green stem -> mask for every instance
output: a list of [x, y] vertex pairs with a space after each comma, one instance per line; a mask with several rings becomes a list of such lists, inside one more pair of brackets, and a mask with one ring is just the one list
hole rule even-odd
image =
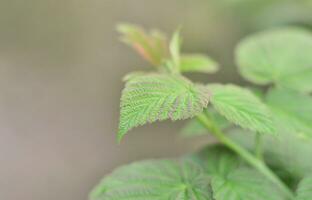
[[258, 159], [262, 161], [263, 161], [263, 157], [262, 146], [262, 135], [260, 133], [256, 133], [255, 142], [255, 154]]
[[274, 183], [279, 186], [282, 191], [291, 199], [293, 199], [294, 195], [292, 191], [265, 165], [265, 163], [255, 157], [249, 152], [238, 144], [237, 144], [229, 138], [216, 126], [212, 120], [208, 118], [206, 114], [201, 114], [197, 116], [198, 119], [210, 132], [212, 134], [222, 143], [242, 157], [245, 161], [255, 168], [261, 173]]

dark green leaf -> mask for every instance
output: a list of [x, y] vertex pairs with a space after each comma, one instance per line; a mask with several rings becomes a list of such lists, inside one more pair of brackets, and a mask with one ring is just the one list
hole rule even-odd
[[311, 200], [312, 198], [312, 173], [311, 175], [304, 177], [299, 184], [297, 190], [297, 195], [296, 200]]
[[212, 145], [206, 147], [197, 153], [193, 155], [193, 158], [195, 158], [195, 160], [199, 160], [202, 164], [205, 171], [207, 173], [210, 175], [215, 175], [226, 176], [227, 174], [243, 165], [243, 163], [241, 159], [233, 152], [227, 148], [221, 145]]

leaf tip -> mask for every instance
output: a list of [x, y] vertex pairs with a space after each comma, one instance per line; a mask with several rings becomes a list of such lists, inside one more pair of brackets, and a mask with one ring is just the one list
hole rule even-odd
[[123, 138], [126, 133], [127, 132], [123, 130], [119, 130], [117, 134], [117, 143], [120, 144]]

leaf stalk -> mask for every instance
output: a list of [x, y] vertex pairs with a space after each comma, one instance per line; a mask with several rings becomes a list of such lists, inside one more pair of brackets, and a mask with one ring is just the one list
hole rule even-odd
[[235, 152], [241, 157], [250, 165], [254, 167], [256, 169], [271, 181], [277, 185], [281, 190], [286, 195], [291, 199], [294, 199], [294, 195], [292, 191], [286, 186], [284, 182], [282, 182], [276, 174], [269, 169], [265, 163], [257, 158], [255, 156], [228, 137], [220, 130], [210, 117], [203, 113], [199, 115], [198, 114], [197, 118], [206, 128], [213, 135], [223, 144]]
[[259, 160], [263, 161], [263, 152], [262, 145], [263, 139], [261, 133], [256, 133], [255, 142], [255, 155]]

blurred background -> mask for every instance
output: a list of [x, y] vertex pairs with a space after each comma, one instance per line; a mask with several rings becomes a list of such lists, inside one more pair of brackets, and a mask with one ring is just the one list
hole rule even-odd
[[181, 139], [178, 134], [183, 122], [174, 123], [162, 122], [138, 128], [130, 132], [119, 146], [116, 142], [116, 133], [118, 124], [119, 100], [123, 84], [121, 80], [122, 76], [131, 71], [148, 69], [149, 65], [133, 51], [119, 42], [115, 27], [118, 22], [128, 22], [140, 24], [146, 28], [158, 28], [169, 34], [182, 24], [184, 41], [183, 51], [207, 53], [221, 64], [222, 70], [216, 75], [191, 75], [192, 79], [205, 82], [215, 81], [244, 83], [238, 76], [233, 60], [233, 50], [238, 41], [247, 34], [267, 28], [283, 25], [300, 25], [308, 28], [312, 28], [312, 0], [160, 0], [156, 1], [136, 0], [0, 0], [0, 199], [11, 200], [86, 200], [90, 190], [103, 176], [119, 165], [142, 159], [178, 156], [186, 152], [195, 150], [205, 143], [209, 142], [211, 138], [204, 138], [188, 140]]

